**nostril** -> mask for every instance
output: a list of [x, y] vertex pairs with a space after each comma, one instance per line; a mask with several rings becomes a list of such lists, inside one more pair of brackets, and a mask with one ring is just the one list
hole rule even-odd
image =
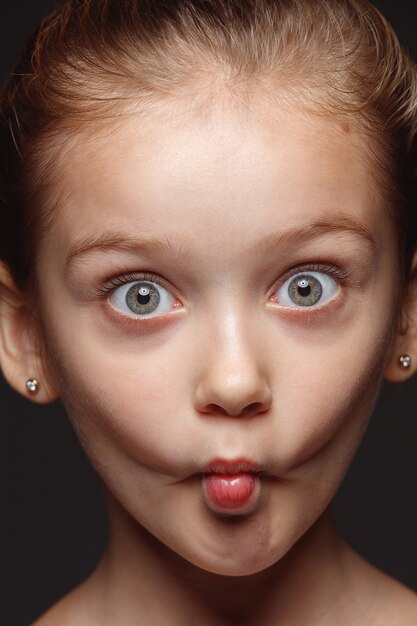
[[214, 403], [209, 403], [206, 407], [204, 411], [206, 413], [222, 415], [226, 416], [227, 414], [228, 416], [228, 411], [226, 411], [226, 409], [221, 406]]
[[249, 404], [243, 408], [239, 415], [248, 417], [266, 412], [269, 408], [262, 403], [260, 402], [255, 402], [250, 404]]
[[258, 414], [265, 413], [269, 407], [265, 405], [261, 402], [254, 402], [247, 405], [242, 408], [236, 406], [234, 409], [230, 408], [228, 410], [224, 407], [215, 403], [208, 404], [202, 412], [209, 414], [216, 415], [226, 416], [245, 417], [249, 417], [254, 416]]

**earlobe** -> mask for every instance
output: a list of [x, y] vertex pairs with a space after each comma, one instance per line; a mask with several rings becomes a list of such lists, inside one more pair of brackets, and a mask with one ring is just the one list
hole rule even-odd
[[[39, 403], [50, 403], [59, 397], [57, 386], [45, 356], [42, 352], [42, 347], [34, 319], [30, 312], [27, 302], [15, 283], [9, 269], [4, 263], [0, 263], [0, 361], [1, 369], [8, 383], [19, 393]], [[37, 385], [29, 385], [29, 380], [36, 380]]]
[[402, 382], [413, 376], [417, 370], [417, 326], [411, 325], [412, 319], [411, 317], [407, 325], [401, 324], [398, 329], [392, 346], [390, 355], [385, 367], [384, 374], [384, 378], [390, 382]]
[[416, 359], [409, 354], [403, 353], [405, 354], [393, 354], [386, 366], [384, 374], [385, 379], [391, 382], [399, 382], [404, 381], [411, 377], [416, 371]]
[[417, 370], [417, 254], [414, 258], [410, 279], [404, 296], [395, 339], [392, 346], [390, 357], [386, 365], [384, 373], [384, 378], [391, 382], [401, 382], [406, 380], [415, 374]]

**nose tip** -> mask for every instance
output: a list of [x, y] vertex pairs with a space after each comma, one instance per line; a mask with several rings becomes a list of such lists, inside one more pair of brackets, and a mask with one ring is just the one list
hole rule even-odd
[[241, 417], [253, 417], [268, 411], [272, 403], [272, 394], [265, 378], [258, 372], [252, 371], [251, 375], [247, 374], [241, 376], [229, 375], [219, 370], [215, 374], [205, 379], [197, 390], [196, 407], [200, 413], [222, 416]]

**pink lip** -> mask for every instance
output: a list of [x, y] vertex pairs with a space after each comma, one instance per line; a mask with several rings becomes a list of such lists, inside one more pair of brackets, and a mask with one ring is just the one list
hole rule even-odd
[[241, 473], [253, 473], [251, 474], [259, 473], [260, 469], [258, 464], [252, 461], [242, 458], [233, 460], [215, 459], [206, 465], [203, 469], [203, 474], [212, 474], [233, 475]]
[[205, 467], [202, 484], [203, 496], [208, 507], [217, 513], [236, 514], [246, 514], [252, 512], [255, 508], [259, 499], [261, 488], [261, 482], [258, 475], [260, 467], [256, 463], [243, 459], [239, 459], [231, 461], [216, 459]]

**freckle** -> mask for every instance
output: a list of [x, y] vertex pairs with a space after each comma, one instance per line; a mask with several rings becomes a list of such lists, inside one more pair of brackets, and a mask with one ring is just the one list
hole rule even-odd
[[342, 131], [346, 134], [350, 134], [351, 132], [351, 125], [347, 122], [341, 122], [341, 127]]

